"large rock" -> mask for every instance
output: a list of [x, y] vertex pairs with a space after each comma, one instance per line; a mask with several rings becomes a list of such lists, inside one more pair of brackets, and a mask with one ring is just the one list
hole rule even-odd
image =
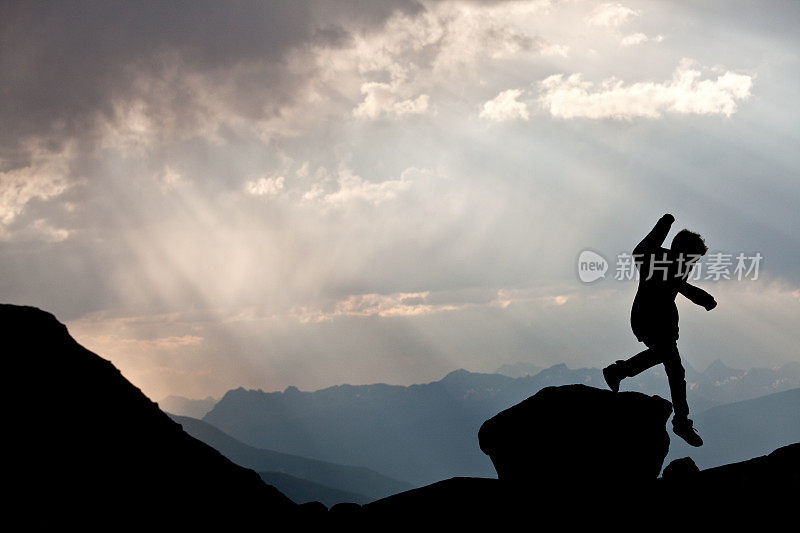
[[616, 393], [582, 385], [568, 385], [543, 389], [531, 397], [491, 418], [482, 425], [479, 432], [479, 447], [490, 457], [501, 480], [523, 483], [534, 483], [539, 486], [566, 485], [582, 486], [598, 484], [623, 486], [656, 480], [669, 449], [669, 438], [665, 426], [672, 410], [670, 402], [659, 397], [633, 392]]

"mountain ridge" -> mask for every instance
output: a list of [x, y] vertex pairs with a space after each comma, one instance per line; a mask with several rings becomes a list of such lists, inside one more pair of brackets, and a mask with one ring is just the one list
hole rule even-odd
[[[726, 365], [721, 359], [715, 359], [704, 371], [698, 371], [686, 362], [688, 394], [693, 395], [700, 405], [695, 411], [705, 410], [715, 406], [741, 401], [792, 388], [800, 387], [800, 362], [787, 362], [775, 368], [753, 367], [748, 370], [737, 369]], [[456, 383], [463, 380], [464, 376], [480, 376], [484, 379], [496, 378], [498, 383], [507, 383], [513, 380], [529, 380], [535, 378], [544, 382], [549, 378], [556, 381], [565, 374], [581, 375], [584, 382], [594, 381], [601, 372], [601, 368], [589, 367], [570, 368], [566, 363], [561, 362], [546, 368], [539, 368], [538, 372], [515, 377], [499, 372], [475, 372], [461, 368], [450, 371], [440, 379], [407, 385], [402, 385], [380, 382], [356, 385], [346, 383], [333, 385], [313, 390], [300, 390], [296, 385], [288, 385], [283, 390], [267, 391], [260, 389], [249, 389], [242, 386], [227, 390], [218, 403], [230, 393], [258, 393], [266, 395], [324, 393], [339, 391], [377, 390], [382, 388], [399, 390], [432, 385], [438, 383]], [[734, 399], [728, 399], [728, 394], [722, 399], [703, 397], [697, 391], [698, 386], [723, 386], [742, 379], [749, 380], [743, 393], [733, 395]], [[666, 384], [666, 378], [659, 377], [660, 367], [644, 372], [640, 380], [638, 376], [622, 381], [621, 390], [638, 390], [654, 388], [657, 381]], [[203, 401], [186, 398], [190, 401]], [[668, 388], [661, 391], [668, 393]]]
[[[239, 388], [229, 391], [203, 419], [248, 445], [311, 457], [337, 463], [361, 465], [420, 486], [442, 478], [455, 476], [480, 477], [492, 475], [491, 465], [474, 449], [475, 435], [482, 422], [508, 406], [516, 404], [546, 386], [578, 383], [600, 388], [607, 388], [599, 368], [571, 369], [563, 362], [531, 376], [512, 378], [498, 374], [481, 374], [460, 369], [450, 372], [438, 381], [408, 386], [383, 384], [334, 386], [310, 392], [287, 387], [286, 392], [266, 392]], [[791, 373], [791, 366], [787, 367], [787, 379], [781, 379], [781, 370], [755, 369], [737, 374], [737, 379], [720, 380], [721, 373], [731, 373], [724, 365], [712, 364], [704, 373], [686, 369], [689, 382], [689, 401], [694, 413], [700, 413], [730, 398], [746, 398], [761, 392], [800, 383]], [[625, 380], [621, 389], [670, 398], [666, 375], [657, 367], [632, 380]]]
[[169, 395], [158, 402], [161, 409], [168, 413], [195, 418], [202, 418], [205, 414], [211, 410], [218, 400], [210, 396], [202, 399], [194, 399], [176, 395]]

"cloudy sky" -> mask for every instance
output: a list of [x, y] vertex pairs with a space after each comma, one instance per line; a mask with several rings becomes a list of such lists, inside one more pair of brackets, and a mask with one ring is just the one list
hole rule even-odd
[[[293, 384], [306, 391], [341, 383], [414, 383], [434, 380], [457, 368], [486, 372], [519, 360], [544, 365], [600, 366], [640, 350], [627, 322], [636, 282], [614, 279], [618, 253], [629, 252], [664, 212], [705, 236], [712, 253], [762, 255], [756, 279], [698, 280], [720, 303], [711, 313], [682, 300], [680, 348], [687, 362], [701, 370], [716, 358], [740, 369], [799, 361], [800, 263], [800, 119], [799, 4], [795, 2], [628, 2], [551, 1], [509, 2], [388, 0], [356, 2], [2, 2], [0, 14], [0, 301], [38, 306], [55, 314], [81, 343], [108, 359], [156, 401], [169, 394], [217, 397], [235, 386], [277, 391]], [[578, 278], [577, 257], [588, 248], [610, 261], [606, 278], [587, 285]]]

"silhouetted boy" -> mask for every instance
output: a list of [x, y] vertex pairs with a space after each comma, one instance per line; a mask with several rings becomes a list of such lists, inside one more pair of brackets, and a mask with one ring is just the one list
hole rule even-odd
[[709, 311], [716, 306], [716, 302], [711, 295], [686, 281], [695, 262], [707, 252], [707, 246], [700, 235], [685, 229], [676, 234], [669, 250], [661, 247], [674, 220], [673, 215], [665, 214], [650, 232], [634, 249], [633, 254], [639, 273], [639, 286], [632, 306], [631, 319], [632, 329], [638, 340], [646, 345], [647, 349], [625, 361], [618, 361], [603, 369], [603, 375], [611, 390], [617, 393], [622, 378], [635, 376], [656, 364], [663, 363], [668, 378], [674, 411], [673, 432], [692, 446], [701, 446], [703, 442], [688, 417], [689, 411], [686, 395], [685, 371], [682, 365], [676, 342], [678, 338], [678, 313], [675, 301], [678, 292]]

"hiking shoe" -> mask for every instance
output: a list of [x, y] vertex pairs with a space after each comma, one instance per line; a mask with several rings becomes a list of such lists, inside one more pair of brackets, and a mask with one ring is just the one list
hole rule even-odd
[[686, 420], [677, 422], [673, 421], [673, 432], [680, 437], [690, 445], [695, 447], [699, 447], [703, 445], [703, 441], [693, 426], [693, 422], [688, 419]]
[[618, 361], [606, 367], [602, 371], [604, 379], [611, 390], [615, 393], [619, 391], [620, 383], [624, 377], [624, 376], [620, 370], [620, 365], [621, 361]]

